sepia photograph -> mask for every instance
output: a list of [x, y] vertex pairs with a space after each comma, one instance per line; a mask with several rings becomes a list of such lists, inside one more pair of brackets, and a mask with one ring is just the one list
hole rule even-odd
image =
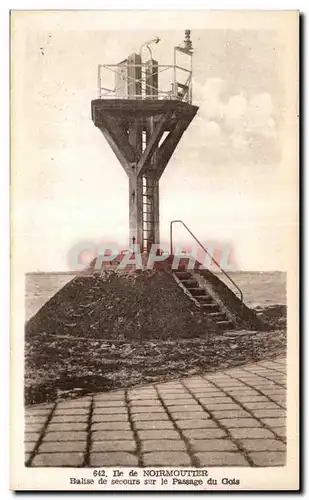
[[291, 484], [297, 484], [298, 355], [297, 282], [298, 190], [298, 11], [202, 11], [194, 12], [132, 11], [12, 11], [11, 16], [12, 210], [12, 316], [13, 375], [18, 381], [13, 403], [14, 431], [11, 448], [18, 451], [19, 466], [28, 477], [27, 486], [44, 489], [44, 473], [52, 490], [52, 469], [60, 467], [68, 489], [87, 487], [102, 489], [213, 489], [246, 488], [240, 473], [252, 474], [253, 489], [276, 489], [292, 466]]

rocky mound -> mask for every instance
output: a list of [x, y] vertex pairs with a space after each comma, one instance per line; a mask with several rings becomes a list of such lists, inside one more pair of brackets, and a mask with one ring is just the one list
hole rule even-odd
[[268, 325], [270, 329], [287, 329], [287, 309], [286, 305], [276, 304], [278, 305], [272, 305], [265, 307], [255, 307], [254, 310], [259, 318], [267, 325]]
[[58, 336], [67, 336], [106, 339], [115, 341], [128, 340], [146, 340], [159, 339], [164, 340], [202, 336], [213, 331], [200, 309], [185, 294], [175, 281], [171, 273], [156, 270], [124, 272], [112, 270], [106, 270], [98, 274], [77, 277], [67, 284], [40, 309], [37, 314], [30, 319], [26, 325], [26, 338], [30, 339], [33, 335], [54, 334]]

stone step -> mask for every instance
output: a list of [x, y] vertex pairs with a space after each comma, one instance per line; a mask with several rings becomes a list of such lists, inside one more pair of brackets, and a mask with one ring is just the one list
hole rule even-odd
[[189, 280], [191, 277], [191, 273], [183, 271], [178, 271], [174, 273], [178, 279], [182, 281], [183, 280]]
[[221, 312], [219, 307], [216, 303], [212, 302], [210, 303], [202, 303], [201, 306], [205, 311], [216, 312]]
[[181, 281], [183, 285], [184, 285], [189, 289], [194, 288], [199, 288], [198, 281], [194, 279], [182, 279]]
[[206, 295], [206, 293], [205, 289], [201, 288], [190, 288], [189, 290], [191, 294], [195, 297], [198, 296], [202, 296]]
[[202, 304], [216, 304], [213, 301], [212, 297], [210, 295], [204, 294], [206, 295], [201, 295], [193, 297], [196, 299], [196, 300]]

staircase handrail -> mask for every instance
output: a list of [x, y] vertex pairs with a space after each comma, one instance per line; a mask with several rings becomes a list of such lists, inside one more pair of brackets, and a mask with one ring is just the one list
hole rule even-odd
[[236, 288], [240, 295], [241, 305], [241, 309], [243, 305], [243, 293], [241, 289], [239, 287], [220, 265], [212, 256], [202, 244], [188, 227], [182, 220], [174, 220], [170, 222], [170, 253], [172, 256], [173, 250], [173, 233], [172, 235], [173, 228], [173, 224], [176, 223], [181, 223], [193, 238], [211, 259], [215, 264], [223, 273], [234, 286]]

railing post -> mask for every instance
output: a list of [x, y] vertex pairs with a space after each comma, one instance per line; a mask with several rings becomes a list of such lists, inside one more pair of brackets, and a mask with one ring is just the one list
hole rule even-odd
[[172, 229], [173, 221], [171, 221], [170, 226], [170, 254], [172, 257], [173, 253], [173, 249], [172, 234]]

